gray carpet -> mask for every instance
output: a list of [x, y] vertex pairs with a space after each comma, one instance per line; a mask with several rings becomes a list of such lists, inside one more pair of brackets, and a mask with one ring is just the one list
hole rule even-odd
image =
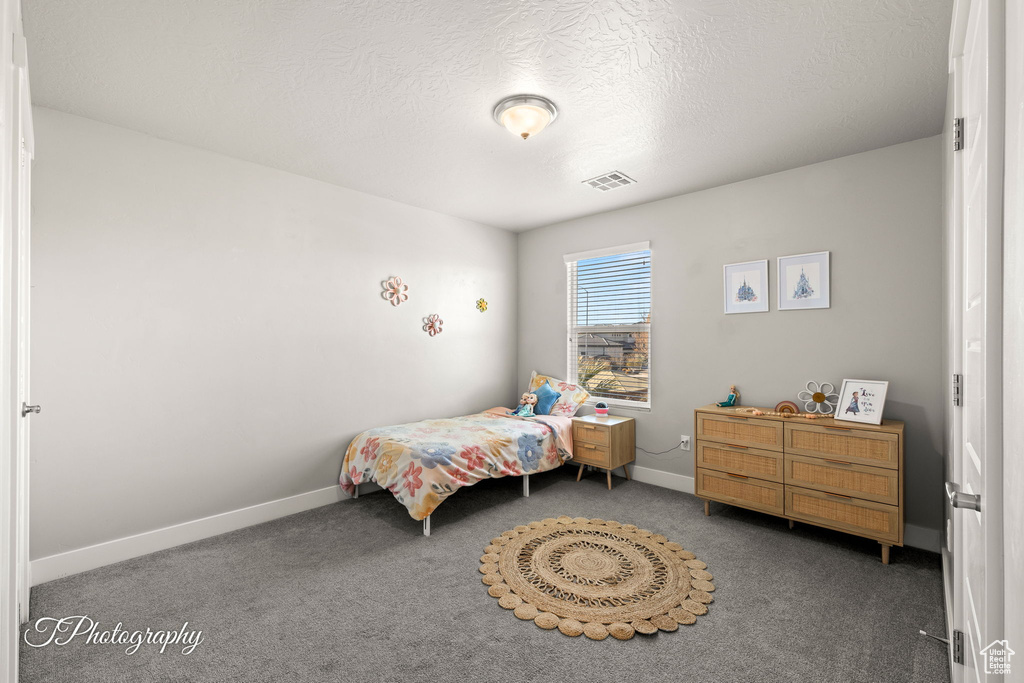
[[[431, 537], [384, 491], [52, 582], [32, 589], [32, 617], [88, 615], [108, 630], [120, 621], [127, 630], [198, 628], [206, 640], [190, 655], [145, 644], [131, 657], [118, 645], [86, 644], [79, 638], [65, 645], [21, 649], [22, 682], [277, 681], [646, 681], [949, 681], [945, 646], [917, 634], [919, 628], [941, 634], [943, 622], [940, 559], [936, 554], [894, 547], [891, 566], [880, 564], [878, 543], [801, 525], [791, 532], [784, 520], [716, 504], [706, 518], [696, 497], [618, 478], [611, 492], [596, 474], [577, 484], [568, 468], [532, 477], [532, 497], [522, 499], [519, 479], [489, 480], [457, 494], [434, 513]], [[490, 538], [516, 525], [562, 514], [612, 519], [662, 533], [707, 561], [717, 587], [710, 613], [675, 633], [598, 642], [544, 631], [498, 607], [480, 580], [479, 557]]]

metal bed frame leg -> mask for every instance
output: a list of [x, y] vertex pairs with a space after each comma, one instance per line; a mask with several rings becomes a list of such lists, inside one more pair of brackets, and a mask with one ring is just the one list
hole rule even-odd
[[523, 478], [523, 497], [530, 497], [529, 482], [529, 475], [524, 473]]
[[423, 535], [429, 537], [431, 533], [430, 517], [429, 515], [423, 519]]
[[359, 499], [359, 486], [357, 483], [354, 487], [354, 492], [352, 497], [355, 499]]

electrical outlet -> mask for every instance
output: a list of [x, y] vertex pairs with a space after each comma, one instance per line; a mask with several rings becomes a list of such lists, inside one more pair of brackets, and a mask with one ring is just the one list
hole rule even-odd
[[685, 451], [689, 451], [691, 449], [691, 445], [690, 436], [686, 435], [681, 435], [681, 440], [680, 449]]

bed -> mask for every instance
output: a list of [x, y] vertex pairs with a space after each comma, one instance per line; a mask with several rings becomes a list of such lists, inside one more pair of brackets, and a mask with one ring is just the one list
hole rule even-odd
[[391, 492], [415, 520], [423, 520], [423, 534], [430, 536], [430, 514], [458, 489], [488, 478], [523, 476], [523, 495], [529, 496], [529, 475], [553, 469], [572, 457], [571, 418], [561, 415], [544, 415], [526, 418], [510, 415], [507, 408], [498, 407], [477, 414], [445, 419], [435, 419], [368, 430], [357, 436], [348, 447], [340, 476], [340, 486], [354, 497], [358, 497], [360, 484], [373, 482]]

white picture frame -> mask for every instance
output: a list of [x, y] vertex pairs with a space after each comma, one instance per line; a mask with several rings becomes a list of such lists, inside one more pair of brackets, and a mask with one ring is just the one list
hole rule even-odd
[[876, 425], [881, 424], [889, 381], [850, 379], [844, 379], [839, 396], [839, 400], [834, 419], [845, 421]]
[[802, 254], [778, 257], [777, 262], [778, 296], [778, 310], [797, 310], [830, 308], [830, 251], [822, 251]]
[[724, 314], [768, 312], [769, 308], [769, 299], [768, 260], [762, 260], [723, 265], [724, 301]]

